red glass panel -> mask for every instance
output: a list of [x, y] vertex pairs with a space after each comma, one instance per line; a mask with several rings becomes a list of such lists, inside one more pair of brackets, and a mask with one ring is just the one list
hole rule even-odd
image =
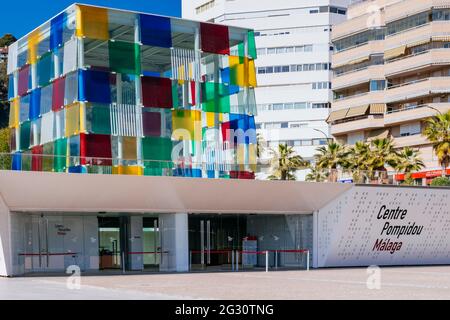
[[42, 171], [42, 161], [43, 147], [42, 145], [40, 146], [36, 146], [32, 148], [32, 171]]
[[62, 108], [64, 107], [64, 103], [65, 83], [65, 78], [57, 78], [53, 83], [52, 105], [52, 111], [57, 111]]
[[86, 162], [93, 165], [104, 165], [109, 166], [113, 164], [111, 160], [112, 156], [111, 145], [111, 136], [107, 135], [97, 134], [89, 134], [85, 136], [83, 149], [85, 150]]
[[144, 76], [142, 79], [142, 85], [143, 105], [146, 107], [169, 108], [172, 108], [173, 103], [172, 100], [172, 81], [167, 78], [163, 78]]
[[144, 111], [143, 114], [143, 130], [144, 136], [161, 136], [161, 114], [158, 112], [148, 112]]
[[206, 52], [219, 54], [226, 55], [230, 54], [229, 34], [229, 30], [227, 26], [205, 23], [201, 23], [200, 26], [201, 37], [202, 51]]

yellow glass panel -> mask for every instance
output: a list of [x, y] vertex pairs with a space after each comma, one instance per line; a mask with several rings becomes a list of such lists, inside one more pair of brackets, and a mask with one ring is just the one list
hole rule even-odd
[[215, 126], [215, 113], [211, 112], [206, 112], [206, 117], [207, 127], [210, 128]]
[[28, 63], [30, 64], [34, 64], [37, 62], [38, 54], [38, 45], [40, 41], [40, 30], [39, 28], [34, 31], [28, 36]]
[[201, 141], [202, 137], [202, 130], [201, 111], [193, 110], [172, 110], [173, 138], [180, 140], [190, 140]]
[[244, 144], [238, 144], [236, 150], [236, 161], [239, 166], [239, 171], [245, 171], [245, 166], [246, 162], [245, 159], [245, 155], [246, 145]]
[[12, 128], [17, 128], [19, 124], [19, 115], [20, 107], [19, 98], [16, 98], [12, 100], [10, 106], [9, 123], [9, 127]]
[[257, 87], [256, 72], [255, 66], [255, 62], [254, 60], [250, 60], [246, 58], [248, 73], [248, 85], [252, 87]]
[[79, 37], [85, 37], [93, 39], [104, 40], [109, 40], [109, 24], [108, 13], [107, 9], [79, 5], [77, 6], [76, 23], [76, 35]]
[[80, 132], [86, 132], [86, 104], [84, 103], [80, 103], [79, 107], [80, 109]]
[[257, 145], [255, 144], [251, 144], [249, 145], [248, 146], [248, 152], [249, 154], [248, 158], [249, 166], [252, 171], [256, 172], [257, 160]]
[[65, 109], [65, 117], [66, 121], [65, 126], [65, 137], [69, 137], [80, 133], [80, 109], [79, 104], [75, 104], [71, 106], [70, 106]]
[[116, 166], [112, 168], [112, 172], [113, 174], [126, 175], [143, 175], [143, 168], [139, 166]]
[[123, 149], [123, 159], [128, 160], [136, 160], [137, 158], [137, 148], [136, 137], [123, 137], [122, 143]]

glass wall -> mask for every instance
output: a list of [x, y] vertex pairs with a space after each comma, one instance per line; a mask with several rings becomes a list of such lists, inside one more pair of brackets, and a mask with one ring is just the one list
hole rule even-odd
[[212, 215], [194, 214], [189, 216], [189, 243], [190, 265], [191, 270], [232, 270], [237, 268], [244, 269], [252, 269], [265, 268], [266, 254], [268, 255], [269, 268], [302, 268], [306, 266], [306, 256], [304, 249], [312, 250], [312, 215], [246, 215], [228, 214]]

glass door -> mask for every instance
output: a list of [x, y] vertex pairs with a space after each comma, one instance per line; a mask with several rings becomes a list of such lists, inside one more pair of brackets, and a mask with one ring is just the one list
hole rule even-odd
[[99, 217], [99, 257], [100, 261], [99, 266], [101, 270], [108, 269], [118, 269], [122, 268], [122, 261], [121, 234], [120, 221], [118, 217]]
[[161, 261], [162, 256], [161, 247], [161, 238], [158, 218], [150, 217], [143, 217], [143, 253], [144, 269], [154, 269], [159, 270], [159, 266]]

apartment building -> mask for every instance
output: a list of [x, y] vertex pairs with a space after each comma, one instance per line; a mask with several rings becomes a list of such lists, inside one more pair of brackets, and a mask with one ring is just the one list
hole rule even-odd
[[407, 146], [420, 149], [421, 155], [426, 165], [424, 172], [417, 174], [415, 178], [431, 178], [442, 174], [431, 145], [422, 134], [426, 119], [440, 112], [447, 112], [450, 108], [450, 4], [448, 0], [372, 0], [355, 2], [348, 9], [348, 20], [336, 26], [331, 34], [334, 46], [333, 63], [333, 83], [334, 99], [330, 116], [327, 121], [331, 124], [331, 133], [339, 141], [350, 145], [361, 140], [392, 136], [398, 149]]
[[[255, 90], [258, 115], [255, 118], [257, 130], [270, 148], [276, 148], [279, 143], [286, 143], [294, 148], [297, 153], [307, 160], [312, 160], [318, 146], [326, 144], [329, 137], [329, 127], [325, 120], [329, 114], [332, 97], [330, 64], [332, 51], [331, 40], [332, 25], [344, 21], [349, 0], [282, 0], [278, 1], [258, 0], [211, 0], [184, 0], [181, 5], [183, 18], [220, 23], [254, 29], [258, 56], [256, 61], [258, 86]], [[269, 157], [268, 152], [263, 157]], [[298, 179], [303, 178], [300, 173]]]

